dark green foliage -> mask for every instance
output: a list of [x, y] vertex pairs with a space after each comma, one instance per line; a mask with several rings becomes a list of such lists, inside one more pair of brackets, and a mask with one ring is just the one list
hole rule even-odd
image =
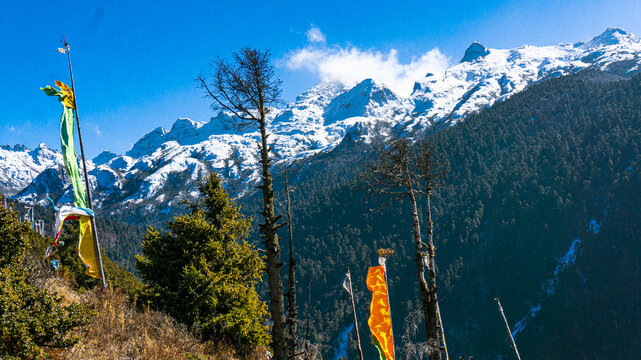
[[247, 351], [270, 341], [265, 324], [267, 311], [265, 303], [259, 300], [255, 287], [263, 271], [261, 258], [256, 249], [245, 241], [250, 229], [250, 221], [240, 213], [240, 208], [230, 200], [217, 175], [213, 172], [207, 180], [199, 184], [201, 201], [189, 204], [190, 214], [177, 217], [167, 224], [168, 231], [162, 233], [150, 227], [142, 244], [143, 256], [136, 256], [136, 268], [147, 285], [143, 300], [170, 314], [180, 321], [199, 329], [205, 338], [230, 343], [241, 351]]
[[20, 222], [17, 212], [1, 207], [0, 208], [0, 267], [4, 268], [11, 265], [15, 265], [21, 261], [28, 247], [27, 234], [31, 231], [28, 223]]
[[96, 225], [98, 229], [99, 240], [104, 253], [119, 266], [123, 269], [132, 272], [134, 271], [135, 255], [139, 253], [141, 248], [140, 239], [145, 235], [145, 227], [139, 223], [131, 224], [105, 216], [99, 213], [96, 219]]
[[31, 231], [28, 224], [19, 222], [15, 211], [0, 206], [0, 237], [1, 241], [0, 254], [1, 263], [0, 268], [0, 358], [38, 359], [46, 357], [42, 346], [66, 347], [74, 344], [79, 338], [69, 334], [72, 329], [88, 323], [92, 316], [91, 310], [85, 306], [73, 304], [68, 306], [60, 305], [61, 299], [47, 290], [35, 285], [31, 270], [34, 264], [38, 268], [38, 259], [32, 255], [43, 251], [44, 239]]
[[44, 358], [45, 356], [42, 346], [59, 347], [67, 347], [76, 343], [79, 338], [70, 334], [70, 330], [89, 323], [94, 313], [86, 306], [75, 304], [64, 306], [59, 305], [62, 299], [49, 291], [30, 284], [23, 268], [0, 268], [0, 357], [4, 355], [12, 356], [22, 359], [31, 359]]
[[[596, 75], [585, 72], [546, 81], [430, 137], [438, 153], [444, 155], [453, 169], [447, 185], [433, 197], [439, 297], [451, 357], [465, 353], [481, 359], [513, 356], [493, 297], [499, 296], [512, 326], [524, 317], [540, 303], [541, 309], [515, 337], [524, 358], [550, 359], [563, 358], [637, 358], [641, 337], [641, 293], [635, 284], [641, 283], [641, 206], [641, 75], [622, 82], [594, 81]], [[368, 200], [350, 183], [360, 159], [368, 157], [363, 143], [345, 143], [335, 150], [311, 160], [302, 170], [293, 200], [300, 275], [304, 279], [313, 271], [316, 276], [312, 287], [313, 341], [330, 347], [324, 354], [332, 356], [337, 336], [350, 322], [348, 298], [340, 287], [345, 267], [351, 268], [362, 330], [366, 328], [370, 294], [365, 287], [366, 268], [376, 264], [375, 248], [389, 247], [397, 251], [388, 263], [394, 332], [402, 335], [405, 316], [417, 308], [418, 294], [412, 281], [415, 276], [410, 249], [411, 234], [407, 204], [390, 204], [380, 212], [369, 211], [381, 205]], [[555, 274], [560, 259], [576, 238], [581, 240], [574, 263]], [[588, 229], [591, 219], [602, 225], [598, 234]], [[375, 349], [364, 345], [365, 357], [375, 356]], [[553, 278], [557, 292], [550, 292], [548, 285]], [[353, 162], [336, 165], [347, 158]]]

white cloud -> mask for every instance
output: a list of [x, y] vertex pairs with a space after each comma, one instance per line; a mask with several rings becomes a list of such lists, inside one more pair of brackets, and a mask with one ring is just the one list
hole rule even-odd
[[311, 43], [317, 42], [320, 43], [324, 43], [326, 42], [326, 38], [325, 36], [318, 27], [314, 27], [312, 24], [312, 27], [306, 32], [307, 38], [307, 40]]
[[87, 122], [86, 121], [86, 125], [94, 130], [94, 133], [98, 136], [102, 136], [102, 133], [98, 124]]
[[[436, 48], [428, 51], [418, 57], [414, 57], [407, 63], [399, 62], [397, 51], [393, 49], [386, 53], [374, 50], [362, 50], [356, 47], [350, 47], [346, 48], [315, 43], [311, 41], [305, 48], [295, 50], [287, 55], [285, 59], [285, 66], [291, 70], [307, 70], [315, 73], [320, 77], [342, 82], [346, 85], [351, 86], [367, 78], [371, 78], [383, 83], [399, 95], [407, 96], [411, 93], [414, 82], [422, 78], [429, 72], [436, 73], [446, 71], [451, 60]], [[308, 32], [308, 40], [310, 37], [309, 33], [316, 28], [312, 27]]]

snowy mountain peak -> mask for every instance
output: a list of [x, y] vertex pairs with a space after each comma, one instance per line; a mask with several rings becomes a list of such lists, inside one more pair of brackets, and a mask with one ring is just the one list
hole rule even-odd
[[297, 96], [295, 102], [292, 106], [301, 107], [305, 107], [310, 105], [325, 106], [335, 97], [346, 90], [344, 85], [340, 82], [327, 79], [322, 79], [317, 85]]
[[9, 151], [28, 151], [29, 149], [25, 146], [21, 144], [15, 144], [13, 147], [9, 145], [0, 145], [0, 149], [6, 150]]
[[167, 130], [162, 127], [157, 127], [157, 128], [143, 136], [142, 138], [135, 143], [131, 150], [130, 149], [127, 153], [128, 156], [137, 157], [141, 156], [150, 151], [155, 149], [159, 145], [158, 141], [167, 133]]
[[324, 114], [325, 124], [329, 124], [352, 117], [373, 115], [376, 108], [379, 108], [387, 103], [399, 100], [397, 95], [383, 84], [379, 83], [372, 79], [366, 79], [361, 82], [346, 92], [341, 94], [336, 97], [326, 106]]
[[460, 62], [461, 63], [468, 62], [472, 62], [476, 60], [489, 54], [491, 51], [479, 42], [475, 41], [467, 48], [463, 57]]
[[170, 132], [194, 133], [198, 128], [202, 126], [202, 124], [192, 120], [188, 118], [178, 118], [174, 123], [171, 128]]
[[209, 122], [203, 125], [200, 130], [204, 133], [219, 134], [233, 133], [236, 131], [234, 127], [236, 117], [223, 111], [219, 111], [219, 113], [215, 117], [211, 117]]
[[7, 146], [0, 146], [0, 191], [4, 194], [13, 195], [28, 185], [42, 172], [48, 168], [55, 167], [62, 161], [62, 157], [60, 153], [51, 149], [45, 143], [40, 143], [36, 148], [32, 150], [23, 145]]
[[608, 46], [622, 44], [622, 43], [639, 42], [640, 39], [634, 35], [622, 29], [618, 28], [609, 28], [599, 35], [595, 37], [590, 41], [585, 44], [585, 48], [595, 48], [603, 46]]
[[96, 166], [105, 164], [112, 160], [113, 159], [118, 156], [118, 155], [112, 152], [106, 150], [102, 152], [92, 160], [93, 162]]

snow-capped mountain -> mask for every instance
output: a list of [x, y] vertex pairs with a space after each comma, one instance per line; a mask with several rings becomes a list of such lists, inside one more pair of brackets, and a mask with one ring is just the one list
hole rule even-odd
[[[481, 110], [516, 93], [541, 80], [568, 74], [587, 68], [594, 68], [623, 76], [629, 76], [639, 71], [641, 60], [641, 39], [620, 29], [608, 29], [588, 42], [541, 47], [527, 46], [505, 50], [488, 48], [477, 42], [469, 46], [460, 62], [442, 73], [430, 74], [416, 81], [412, 94], [406, 98], [400, 97], [383, 84], [367, 78], [350, 89], [338, 83], [325, 80], [299, 96], [287, 107], [270, 111], [269, 131], [276, 166], [333, 150], [349, 135], [349, 139], [367, 142], [374, 134], [412, 136], [434, 127], [452, 124], [470, 114]], [[170, 130], [158, 128], [145, 135], [124, 155], [103, 152], [89, 164], [90, 181], [96, 190], [95, 198], [105, 211], [115, 212], [136, 209], [169, 211], [169, 207], [195, 194], [195, 182], [210, 170], [215, 170], [225, 178], [234, 192], [242, 193], [253, 188], [259, 179], [257, 145], [260, 137], [256, 130], [234, 131], [233, 117], [221, 111], [208, 122], [198, 122], [188, 119], [178, 119]], [[34, 155], [27, 150], [12, 150], [3, 146], [0, 151], [0, 185], [12, 193], [22, 190], [15, 197], [22, 200], [44, 202], [46, 192], [59, 202], [67, 202], [71, 199], [69, 186], [62, 183], [61, 157], [47, 148]]]
[[623, 30], [610, 28], [587, 43], [561, 44], [554, 46], [537, 47], [527, 45], [507, 50], [489, 49], [477, 42], [469, 46], [459, 64], [448, 69], [442, 74], [429, 74], [423, 79], [418, 80], [410, 97], [414, 104], [413, 116], [407, 125], [422, 127], [445, 121], [449, 123], [505, 99], [515, 93], [523, 90], [528, 86], [543, 79], [565, 75], [590, 67], [624, 76], [628, 76], [639, 71], [641, 60], [641, 39]]
[[12, 147], [4, 145], [0, 145], [0, 192], [9, 196], [14, 195], [31, 183], [34, 179], [46, 169], [51, 168], [55, 168], [62, 161], [62, 157], [60, 153], [53, 150], [42, 142], [38, 147], [32, 150], [22, 145], [16, 145]]

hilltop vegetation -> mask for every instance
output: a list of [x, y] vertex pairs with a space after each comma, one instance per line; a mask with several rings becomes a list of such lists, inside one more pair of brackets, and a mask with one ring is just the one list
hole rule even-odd
[[[172, 269], [167, 266], [179, 253], [151, 252], [163, 248], [167, 244], [153, 242], [161, 235], [151, 229], [147, 236], [146, 258], [140, 258], [140, 263], [146, 265], [142, 275], [151, 285], [145, 286], [132, 274], [120, 268], [103, 255], [109, 289], [101, 289], [98, 280], [84, 276], [84, 266], [77, 256], [78, 226], [72, 222], [65, 226], [60, 248], [56, 249], [49, 259], [44, 258], [45, 248], [52, 241], [32, 231], [28, 222], [20, 222], [15, 209], [0, 207], [0, 295], [0, 356], [4, 359], [65, 359], [71, 357], [82, 359], [120, 359], [124, 358], [147, 359], [252, 359], [265, 356], [265, 349], [260, 346], [268, 339], [265, 322], [266, 305], [258, 300], [254, 287], [260, 270], [260, 258], [255, 250], [245, 242], [238, 242], [248, 231], [248, 222], [229, 201], [219, 182], [209, 179], [200, 190], [209, 191], [203, 198], [211, 201], [192, 205], [194, 213], [175, 219], [176, 223], [198, 231], [190, 238], [181, 237], [186, 233], [174, 234], [174, 245], [189, 239], [197, 242], [205, 240], [200, 249], [189, 249], [195, 261], [184, 267]], [[176, 285], [190, 289], [196, 285], [203, 292], [175, 293], [178, 288], [168, 288], [158, 295], [157, 278], [150, 275], [152, 267], [164, 274], [177, 270]], [[149, 304], [177, 317], [181, 324], [165, 313], [151, 310]], [[61, 262], [57, 272], [52, 269], [51, 260]], [[181, 268], [191, 274], [183, 283]], [[207, 298], [202, 299], [206, 288], [211, 291]], [[213, 253], [212, 264], [204, 262]], [[178, 304], [187, 304], [192, 308], [181, 308]], [[170, 301], [162, 303], [158, 299]]]
[[[641, 338], [641, 294], [632, 284], [641, 283], [641, 243], [641, 206], [641, 74], [625, 81], [603, 72], [585, 72], [545, 81], [451, 127], [425, 134], [439, 155], [449, 161], [453, 172], [432, 198], [440, 304], [451, 357], [470, 354], [477, 360], [512, 356], [493, 297], [501, 299], [523, 357], [542, 359], [571, 358], [635, 358]], [[240, 199], [246, 218], [237, 213], [238, 234], [228, 237], [212, 227], [206, 203], [170, 223], [168, 230], [147, 232], [144, 256], [165, 246], [152, 271], [140, 271], [146, 285], [106, 260], [111, 283], [140, 304], [140, 296], [153, 310], [136, 308], [122, 293], [90, 291], [95, 282], [79, 275], [83, 269], [71, 249], [56, 254], [64, 265], [58, 274], [70, 287], [45, 285], [52, 272], [27, 259], [40, 259], [47, 241], [20, 224], [1, 228], [22, 235], [30, 245], [21, 262], [7, 262], [18, 271], [2, 273], [18, 280], [2, 282], [5, 293], [30, 290], [36, 296], [51, 296], [46, 287], [67, 295], [56, 311], [73, 319], [57, 325], [60, 339], [80, 342], [66, 350], [53, 350], [48, 343], [34, 340], [33, 355], [44, 351], [53, 357], [73, 350], [88, 358], [100, 358], [100, 339], [96, 333], [103, 324], [111, 331], [105, 341], [121, 345], [123, 356], [224, 358], [237, 349], [199, 340], [198, 336], [217, 338], [223, 333], [204, 329], [209, 325], [199, 311], [219, 311], [214, 301], [203, 307], [172, 307], [208, 277], [234, 273], [210, 264], [225, 246], [251, 246], [245, 243], [248, 218], [258, 219], [260, 199], [250, 196]], [[347, 340], [347, 358], [357, 357], [354, 337], [347, 330], [351, 322], [349, 299], [340, 285], [347, 267], [351, 267], [362, 338], [368, 340], [367, 321], [370, 295], [365, 288], [366, 267], [375, 265], [377, 247], [393, 248], [397, 253], [388, 261], [390, 298], [399, 359], [411, 358], [411, 348], [423, 338], [415, 273], [411, 220], [406, 203], [390, 203], [375, 211], [382, 204], [366, 197], [357, 177], [362, 163], [371, 156], [370, 145], [358, 139], [347, 139], [337, 148], [288, 169], [298, 179], [292, 195], [295, 245], [298, 259], [299, 299], [307, 299], [307, 281], [311, 278], [312, 340], [326, 359], [337, 355], [338, 341]], [[244, 350], [247, 357], [258, 356], [254, 349], [267, 341], [260, 335], [231, 344]], [[114, 245], [123, 239], [116, 234], [127, 231], [131, 246], [143, 238], [124, 225], [113, 222]], [[255, 267], [249, 282], [260, 289], [252, 301], [267, 298], [265, 284], [257, 280]], [[121, 249], [107, 254], [118, 254], [118, 263], [133, 265], [132, 249]], [[171, 270], [172, 284], [161, 284], [158, 276], [165, 265]], [[254, 324], [240, 327], [260, 330], [265, 312], [255, 311]], [[207, 250], [202, 257], [176, 256], [200, 247]], [[276, 200], [283, 199], [280, 178], [275, 172]], [[69, 227], [65, 240], [73, 250], [76, 236]], [[363, 342], [366, 359], [375, 356], [375, 348]], [[3, 222], [15, 224], [15, 215], [6, 215]], [[218, 289], [197, 292], [218, 297]], [[186, 325], [181, 325], [164, 314], [171, 314]], [[255, 226], [247, 239], [257, 239]]]
[[[516, 338], [523, 356], [550, 359], [568, 356], [574, 358], [633, 358], [641, 327], [641, 293], [627, 285], [641, 278], [638, 241], [641, 225], [638, 202], [641, 197], [641, 75], [626, 81], [606, 73], [588, 71], [545, 81], [456, 125], [428, 135], [437, 152], [449, 161], [453, 170], [446, 186], [433, 197], [439, 295], [450, 355], [470, 354], [479, 360], [511, 355], [503, 326], [493, 298], [499, 296], [512, 325], [520, 323]], [[416, 320], [414, 314], [420, 297], [415, 287], [410, 216], [406, 204], [390, 204], [377, 212], [371, 212], [382, 204], [366, 199], [361, 185], [353, 181], [359, 165], [368, 155], [367, 144], [346, 141], [337, 149], [297, 168], [302, 169], [293, 199], [295, 244], [299, 255], [300, 280], [312, 277], [313, 341], [320, 344], [326, 356], [334, 356], [339, 334], [350, 325], [348, 298], [340, 286], [347, 266], [351, 267], [362, 329], [366, 329], [369, 294], [364, 287], [367, 268], [376, 264], [375, 248], [388, 247], [397, 251], [390, 261], [389, 277], [395, 334], [399, 338]], [[353, 335], [349, 335], [349, 357], [356, 356]], [[248, 198], [240, 202], [251, 212], [254, 199]], [[375, 348], [365, 346], [366, 356], [375, 356]], [[409, 340], [418, 341], [425, 337], [420, 332]], [[299, 297], [305, 298], [306, 289], [299, 289]], [[608, 316], [592, 316], [604, 312]]]

